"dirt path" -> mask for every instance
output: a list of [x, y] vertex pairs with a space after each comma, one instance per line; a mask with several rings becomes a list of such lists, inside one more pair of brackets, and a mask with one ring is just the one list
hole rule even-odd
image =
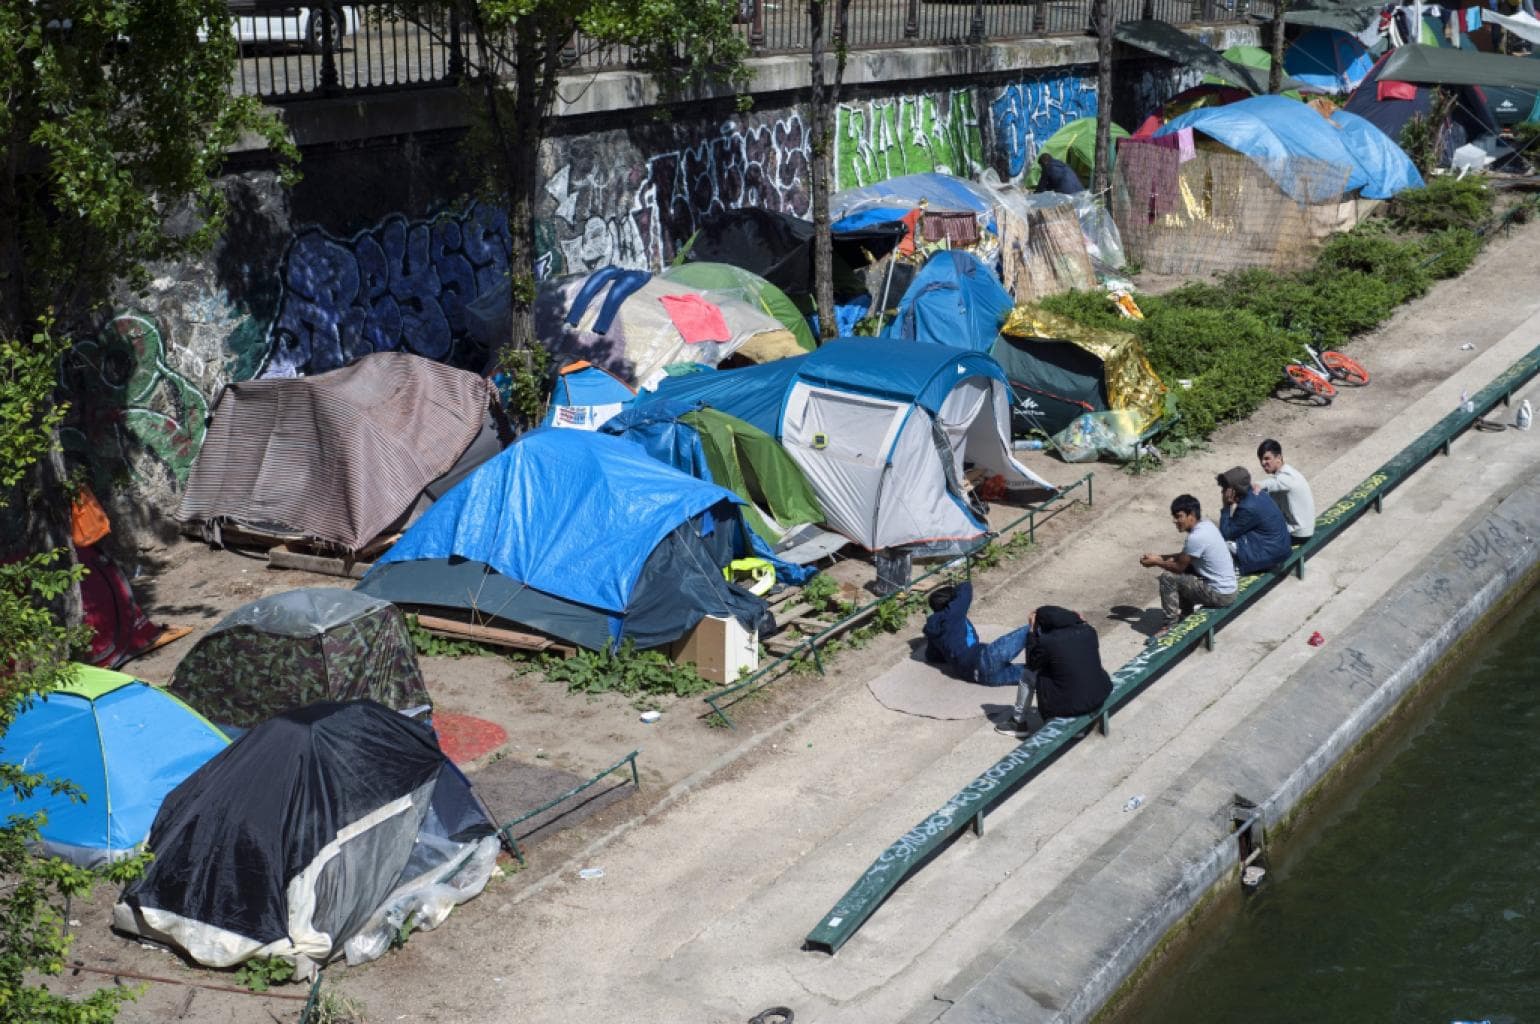
[[[584, 776], [639, 747], [643, 787], [531, 849], [531, 868], [494, 882], [483, 896], [376, 964], [331, 972], [338, 989], [362, 1003], [372, 1021], [580, 1021], [745, 1020], [777, 992], [844, 1010], [839, 1019], [894, 1019], [878, 994], [893, 981], [883, 949], [926, 944], [924, 937], [887, 930], [917, 927], [914, 914], [877, 917], [832, 967], [794, 950], [802, 934], [883, 845], [1007, 749], [984, 721], [938, 721], [891, 712], [876, 702], [864, 684], [909, 653], [913, 629], [840, 656], [827, 677], [784, 681], [734, 711], [738, 731], [708, 727], [696, 701], [682, 701], [649, 727], [623, 699], [573, 697], [494, 658], [425, 659], [424, 670], [439, 707], [498, 721], [511, 735], [502, 757]], [[1182, 490], [1212, 499], [1214, 473], [1236, 464], [1254, 467], [1257, 442], [1274, 436], [1312, 481], [1319, 500], [1329, 500], [1358, 482], [1392, 440], [1374, 432], [1448, 379], [1476, 391], [1487, 379], [1461, 380], [1462, 369], [1540, 308], [1540, 226], [1531, 225], [1494, 240], [1466, 276], [1442, 283], [1352, 350], [1374, 373], [1374, 384], [1323, 409], [1270, 401], [1249, 420], [1219, 432], [1207, 449], [1139, 477], [1105, 465], [1096, 467], [1094, 508], [1079, 507], [1043, 526], [1036, 549], [982, 577], [976, 621], [1014, 623], [1041, 602], [1077, 607], [1099, 628], [1106, 662], [1118, 664], [1141, 647], [1155, 603], [1153, 574], [1135, 564], [1139, 551], [1173, 546], [1166, 506]], [[185, 544], [148, 556], [136, 583], [157, 620], [207, 627], [232, 607], [266, 593], [336, 582]], [[155, 983], [120, 1020], [294, 1020], [299, 1004]], [[114, 937], [105, 929], [110, 893], [72, 912], [81, 923], [77, 957], [93, 966], [228, 985], [230, 976], [189, 970], [169, 955]], [[164, 682], [192, 641], [181, 641], [132, 667], [146, 678]], [[1067, 481], [1084, 471], [1039, 456], [1032, 467], [1050, 480]], [[779, 901], [790, 886], [814, 911], [787, 919]], [[71, 991], [97, 987], [101, 977], [83, 974], [63, 981]], [[595, 882], [575, 877], [579, 866], [603, 866], [606, 877]], [[964, 962], [969, 951], [943, 946], [941, 956]], [[1075, 770], [1070, 757], [1050, 772]]]

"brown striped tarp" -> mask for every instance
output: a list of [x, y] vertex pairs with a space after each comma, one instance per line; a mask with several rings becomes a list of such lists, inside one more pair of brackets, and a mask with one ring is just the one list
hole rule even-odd
[[346, 367], [311, 377], [252, 380], [227, 386], [216, 401], [208, 431], [174, 517], [182, 522], [231, 523], [271, 533], [294, 533], [353, 552], [365, 546], [408, 511], [427, 485], [448, 471], [476, 438], [496, 391], [490, 380], [404, 352], [373, 353]]

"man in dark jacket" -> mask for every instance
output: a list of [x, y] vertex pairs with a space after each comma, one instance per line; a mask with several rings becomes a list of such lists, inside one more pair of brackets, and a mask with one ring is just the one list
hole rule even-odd
[[955, 586], [943, 586], [932, 592], [928, 600], [932, 613], [926, 620], [923, 631], [927, 644], [925, 655], [927, 662], [945, 662], [962, 679], [987, 685], [1019, 684], [1023, 675], [1023, 666], [1012, 661], [1026, 647], [1030, 626], [1025, 626], [989, 643], [982, 643], [967, 616], [973, 594], [971, 581]]
[[1035, 687], [1037, 692], [1038, 710], [1044, 718], [1071, 717], [1097, 711], [1111, 693], [1112, 681], [1100, 662], [1098, 638], [1094, 628], [1073, 611], [1050, 605], [1038, 608], [1028, 619], [1030, 635], [1026, 650], [1027, 673], [1019, 686], [1012, 718], [996, 727], [996, 731], [1021, 739], [1031, 734], [1025, 717]]
[[1245, 468], [1236, 466], [1216, 478], [1222, 492], [1223, 508], [1219, 523], [1220, 532], [1232, 552], [1237, 573], [1247, 575], [1269, 571], [1283, 562], [1291, 554], [1292, 542], [1288, 525], [1280, 509], [1270, 496], [1252, 492], [1250, 473]]
[[1069, 165], [1046, 152], [1042, 152], [1038, 159], [1040, 174], [1036, 188], [1037, 192], [1055, 192], [1072, 195], [1084, 190], [1084, 186], [1075, 172]]

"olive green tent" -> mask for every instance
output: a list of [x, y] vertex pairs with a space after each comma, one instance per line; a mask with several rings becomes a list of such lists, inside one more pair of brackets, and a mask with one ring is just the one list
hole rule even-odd
[[[1235, 45], [1221, 52], [1222, 58], [1241, 67], [1251, 70], [1259, 80], [1265, 83], [1269, 80], [1272, 61], [1270, 52], [1257, 46], [1245, 45]], [[1206, 74], [1203, 79], [1203, 84], [1225, 85], [1230, 83], [1214, 74]], [[1303, 99], [1298, 88], [1287, 88], [1281, 94], [1297, 100]], [[1285, 74], [1283, 81], [1287, 83], [1300, 84]]]
[[697, 429], [714, 482], [749, 500], [743, 517], [755, 531], [773, 545], [787, 529], [803, 523], [821, 523], [825, 517], [801, 469], [768, 433], [726, 413], [704, 407], [679, 417], [681, 422]]
[[[1067, 163], [1088, 186], [1094, 169], [1096, 120], [1093, 116], [1067, 122], [1041, 145], [1041, 150]], [[1110, 137], [1112, 144], [1112, 154], [1115, 163], [1116, 140], [1129, 137], [1129, 132], [1113, 122], [1110, 127]], [[1029, 174], [1029, 184], [1035, 185], [1039, 170], [1034, 164]]]
[[662, 275], [666, 280], [701, 290], [708, 297], [717, 294], [736, 299], [762, 310], [783, 324], [792, 334], [803, 351], [811, 351], [817, 347], [807, 320], [783, 291], [763, 278], [745, 269], [727, 264], [708, 262], [690, 262], [666, 269]]

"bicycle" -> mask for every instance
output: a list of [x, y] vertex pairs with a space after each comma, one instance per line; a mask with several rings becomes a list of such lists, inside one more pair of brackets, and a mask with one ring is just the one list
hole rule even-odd
[[1319, 351], [1307, 343], [1304, 347], [1311, 364], [1297, 363], [1287, 364], [1284, 369], [1286, 383], [1302, 392], [1312, 401], [1321, 405], [1329, 405], [1337, 393], [1336, 384], [1355, 387], [1368, 385], [1370, 379], [1368, 371], [1358, 362], [1345, 354], [1331, 350]]

